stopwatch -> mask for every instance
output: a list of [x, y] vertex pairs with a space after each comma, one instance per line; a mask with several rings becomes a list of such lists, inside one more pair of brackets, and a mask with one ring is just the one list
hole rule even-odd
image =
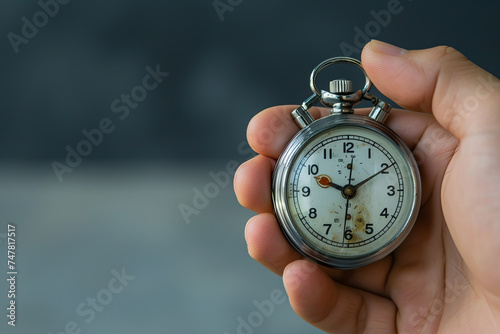
[[[383, 258], [395, 250], [408, 235], [417, 218], [421, 199], [421, 182], [417, 164], [410, 150], [395, 132], [384, 125], [391, 109], [390, 105], [369, 93], [372, 84], [359, 60], [348, 57], [336, 57], [325, 60], [311, 72], [310, 85], [313, 95], [290, 114], [300, 130], [291, 140], [278, 159], [273, 173], [272, 194], [274, 210], [282, 231], [292, 246], [304, 256], [326, 266], [341, 269], [352, 269], [372, 263]], [[326, 67], [338, 63], [354, 64], [365, 76], [364, 88], [354, 91], [352, 80], [340, 79], [331, 81], [329, 91], [319, 90], [316, 84], [317, 75]], [[318, 102], [332, 109], [329, 115], [315, 120], [307, 110]], [[353, 107], [363, 100], [370, 100], [374, 107], [367, 116], [354, 113]]]

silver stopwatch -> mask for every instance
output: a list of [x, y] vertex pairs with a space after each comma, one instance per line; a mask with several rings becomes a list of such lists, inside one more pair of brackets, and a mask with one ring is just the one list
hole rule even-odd
[[[314, 94], [291, 113], [295, 122], [301, 129], [284, 150], [277, 162], [273, 176], [272, 191], [274, 209], [281, 228], [290, 243], [303, 255], [323, 265], [343, 269], [351, 269], [377, 261], [392, 252], [407, 236], [415, 222], [419, 209], [421, 197], [421, 187], [418, 167], [410, 150], [394, 132], [383, 124], [391, 110], [391, 106], [369, 93], [371, 82], [357, 59], [345, 57], [337, 57], [326, 60], [316, 67], [311, 74], [310, 85]], [[364, 73], [366, 81], [362, 89], [354, 92], [351, 81], [342, 79], [331, 81], [329, 91], [319, 91], [316, 85], [317, 74], [326, 67], [337, 63], [347, 63], [355, 65]], [[318, 101], [331, 108], [331, 115], [315, 120], [307, 110]], [[368, 116], [354, 114], [353, 107], [364, 99], [372, 101], [374, 107]]]

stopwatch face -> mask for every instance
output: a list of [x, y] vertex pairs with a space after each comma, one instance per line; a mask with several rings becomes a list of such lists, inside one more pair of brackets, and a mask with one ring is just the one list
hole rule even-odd
[[392, 252], [408, 234], [415, 220], [420, 202], [420, 181], [416, 164], [408, 148], [391, 130], [367, 117], [348, 115], [332, 116], [317, 121], [301, 131], [290, 143], [277, 164], [273, 182], [273, 197], [276, 214], [284, 233], [295, 248], [305, 255], [324, 265], [340, 268], [353, 268], [373, 262]]

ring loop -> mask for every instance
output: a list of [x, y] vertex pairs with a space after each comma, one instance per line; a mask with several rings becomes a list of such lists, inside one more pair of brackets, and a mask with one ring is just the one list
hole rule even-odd
[[321, 97], [321, 93], [318, 88], [316, 84], [316, 80], [319, 73], [321, 71], [325, 68], [336, 63], [348, 63], [353, 64], [360, 68], [363, 73], [365, 77], [365, 84], [361, 92], [363, 97], [370, 89], [372, 84], [369, 78], [363, 68], [360, 61], [356, 59], [349, 57], [335, 57], [326, 60], [319, 64], [312, 72], [310, 78], [310, 85], [312, 92]]

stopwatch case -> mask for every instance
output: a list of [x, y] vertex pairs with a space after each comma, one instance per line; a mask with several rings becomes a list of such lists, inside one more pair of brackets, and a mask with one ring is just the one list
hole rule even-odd
[[[397, 248], [409, 234], [417, 218], [421, 200], [421, 182], [417, 164], [410, 150], [393, 130], [367, 116], [348, 114], [333, 114], [317, 120], [305, 127], [292, 138], [278, 160], [272, 177], [272, 198], [276, 217], [283, 232], [291, 245], [304, 256], [324, 266], [342, 269], [352, 269], [372, 263], [381, 259], [389, 254]], [[344, 256], [329, 254], [315, 248], [299, 233], [292, 219], [288, 205], [287, 186], [291, 168], [302, 148], [311, 140], [325, 131], [334, 130], [339, 127], [364, 128], [376, 132], [392, 141], [406, 159], [411, 171], [414, 193], [408, 195], [412, 196], [412, 203], [406, 220], [401, 226], [397, 234], [387, 244], [373, 252], [357, 256]]]

